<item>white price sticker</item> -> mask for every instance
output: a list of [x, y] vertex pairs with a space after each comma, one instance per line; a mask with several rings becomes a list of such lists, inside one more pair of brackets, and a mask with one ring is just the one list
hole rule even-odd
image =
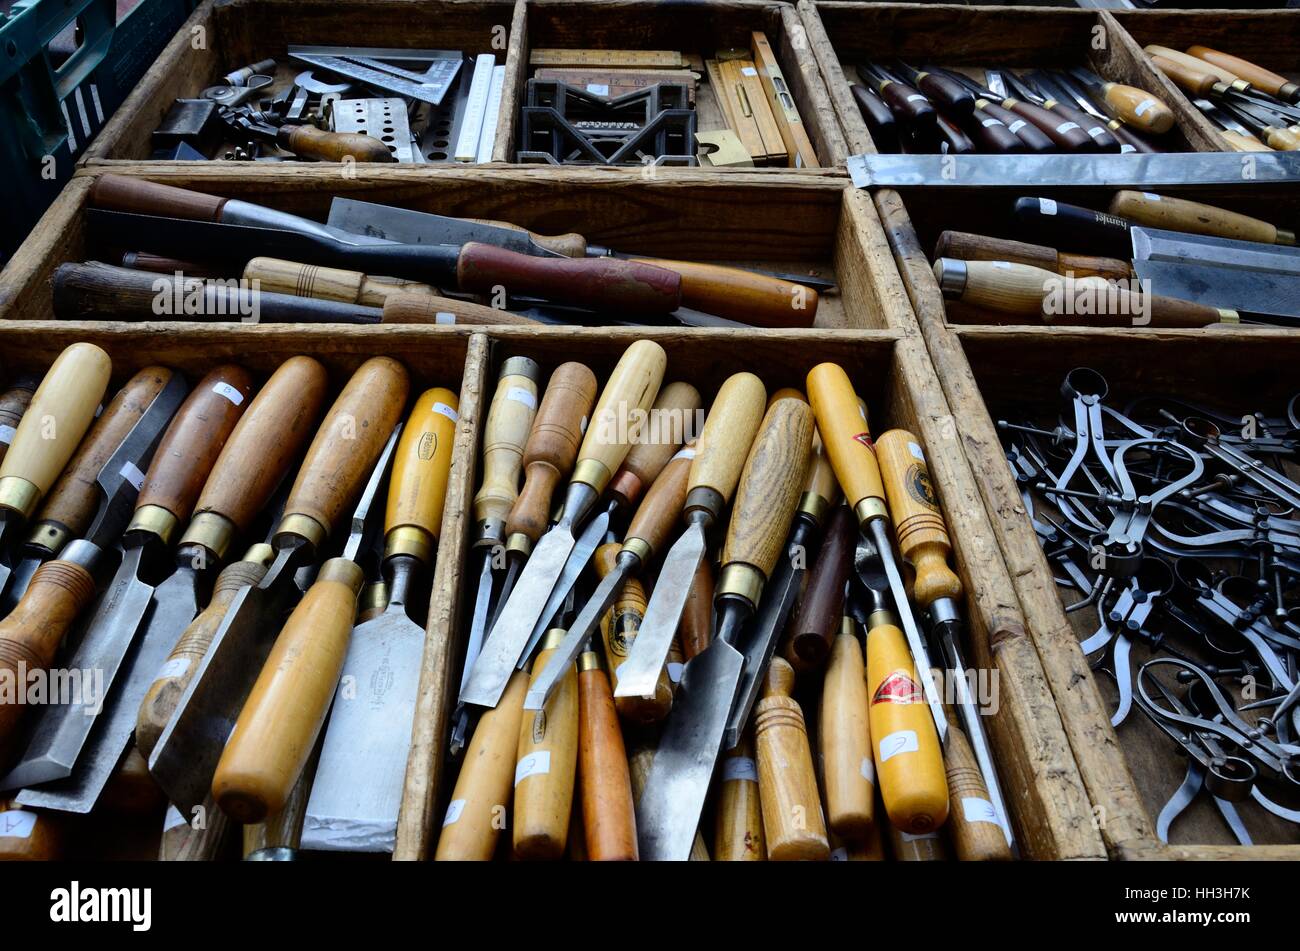
[[127, 461], [122, 467], [119, 474], [131, 484], [138, 492], [140, 489], [145, 478], [144, 474], [134, 463]]
[[436, 402], [432, 408], [433, 412], [444, 416], [453, 422], [458, 422], [458, 413], [455, 409], [442, 402]]
[[440, 311], [435, 313], [435, 324], [442, 325], [454, 325], [456, 322], [456, 315], [451, 312]]
[[537, 404], [535, 395], [527, 389], [520, 387], [509, 387], [506, 396], [508, 400], [521, 403], [531, 409], [535, 409]]
[[684, 663], [668, 662], [666, 666], [669, 679], [674, 684], [679, 683], [681, 678], [684, 667]]
[[[1141, 117], [1147, 111], [1156, 106], [1156, 100], [1152, 98], [1145, 99], [1134, 108], [1135, 115]], [[1155, 197], [1158, 201], [1158, 196], [1152, 196], [1148, 195], [1148, 197]]]
[[894, 756], [919, 751], [919, 741], [918, 734], [911, 730], [903, 730], [888, 735], [881, 739], [879, 746], [879, 761], [883, 764]]
[[543, 775], [549, 773], [550, 763], [550, 751], [537, 751], [526, 756], [518, 762], [515, 773], [514, 784], [516, 788], [520, 782], [533, 775]]
[[925, 463], [925, 458], [922, 450], [918, 443], [908, 441], [908, 446], [911, 453], [915, 459], [922, 463]]
[[154, 682], [179, 676], [185, 673], [189, 668], [191, 664], [191, 657], [183, 656], [170, 659], [161, 667], [157, 676]]
[[590, 83], [586, 85], [586, 91], [594, 95], [603, 96], [609, 96], [610, 92], [610, 88], [608, 84]]
[[1018, 133], [1020, 129], [1024, 128], [1027, 124], [1025, 120], [1021, 120], [1017, 119], [1008, 126], [1009, 131], [1013, 133]]
[[1162, 200], [1161, 196], [1153, 193], [1145, 192], [1144, 191], [1143, 195], [1146, 199], [1157, 202]]
[[225, 398], [236, 406], [242, 405], [245, 396], [238, 389], [223, 381], [213, 384], [212, 391]]
[[736, 780], [754, 782], [758, 782], [758, 775], [754, 759], [747, 757], [728, 757], [723, 764], [723, 781], [732, 781]]
[[1039, 202], [1040, 213], [1047, 215], [1057, 215], [1057, 204], [1055, 200], [1046, 198], [1041, 198], [1037, 201]]
[[995, 809], [989, 800], [978, 797], [962, 797], [962, 806], [964, 818], [968, 822], [984, 822], [993, 824], [1000, 827], [1001, 825]]
[[34, 829], [37, 817], [35, 813], [21, 810], [9, 810], [0, 813], [0, 838], [13, 838], [26, 839], [30, 837]]
[[457, 822], [462, 815], [466, 802], [464, 799], [457, 799], [450, 802], [442, 825], [444, 828]]
[[15, 428], [8, 425], [0, 425], [0, 442], [6, 445], [10, 445], [16, 433]]
[[757, 76], [757, 71], [755, 67], [742, 67], [740, 70], [741, 74], [748, 77]]
[[867, 756], [862, 759], [860, 767], [860, 774], [870, 783], [875, 785], [875, 775], [874, 764], [871, 757]]
[[183, 826], [188, 827], [189, 823], [175, 805], [169, 805], [165, 815], [164, 826], [164, 832]]
[[671, 458], [676, 459], [694, 459], [696, 454], [695, 447], [688, 447], [680, 450]]

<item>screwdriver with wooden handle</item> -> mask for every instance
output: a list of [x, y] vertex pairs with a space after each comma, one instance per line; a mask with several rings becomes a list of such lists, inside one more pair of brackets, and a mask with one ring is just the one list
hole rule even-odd
[[875, 774], [869, 723], [869, 696], [867, 691], [865, 660], [852, 615], [845, 614], [833, 645], [823, 682], [819, 719], [819, 750], [826, 805], [826, 822], [832, 832], [850, 842], [862, 842], [869, 836], [874, 822]]
[[[514, 777], [513, 844], [515, 858], [531, 861], [554, 861], [564, 856], [571, 816], [578, 755], [579, 702], [576, 670], [571, 662], [556, 690], [541, 710], [525, 711], [520, 724]], [[550, 663], [551, 655], [565, 636], [564, 628], [554, 628], [548, 632], [534, 663], [534, 678]]]
[[605, 665], [600, 653], [591, 644], [578, 658], [577, 686], [579, 713], [579, 746], [577, 776], [581, 802], [582, 832], [588, 861], [636, 861], [638, 857], [634, 807], [627, 752]]
[[721, 763], [714, 828], [714, 859], [718, 861], [766, 861], [767, 852], [759, 791], [759, 778], [752, 739], [746, 734], [739, 743], [725, 753]]

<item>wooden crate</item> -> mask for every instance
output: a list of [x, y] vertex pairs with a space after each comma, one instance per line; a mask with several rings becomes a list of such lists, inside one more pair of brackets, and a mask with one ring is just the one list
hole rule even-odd
[[[277, 58], [286, 78], [295, 72], [287, 62], [286, 46], [294, 44], [447, 49], [459, 49], [468, 54], [492, 53], [508, 72], [498, 124], [494, 160], [503, 161], [517, 111], [513, 98], [520, 84], [508, 80], [521, 69], [520, 46], [523, 36], [522, 0], [243, 0], [204, 0], [155, 62], [132, 93], [86, 151], [81, 162], [92, 165], [147, 161], [152, 151], [151, 135], [176, 98], [192, 98], [230, 71], [265, 58]], [[242, 174], [252, 176], [274, 172], [280, 163], [240, 162]], [[207, 162], [183, 162], [166, 164], [203, 165]]]

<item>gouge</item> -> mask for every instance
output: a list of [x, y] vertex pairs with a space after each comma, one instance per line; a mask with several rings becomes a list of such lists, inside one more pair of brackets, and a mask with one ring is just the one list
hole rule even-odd
[[[956, 856], [960, 861], [998, 861], [1011, 860], [1013, 856], [1001, 819], [984, 782], [980, 767], [963, 730], [954, 723], [944, 749], [945, 774], [949, 792], [949, 809], [947, 825]], [[944, 703], [951, 720], [955, 715], [949, 704]]]
[[643, 339], [632, 344], [619, 360], [602, 392], [582, 444], [567, 491], [562, 518], [540, 541], [476, 660], [460, 695], [463, 702], [494, 707], [518, 661], [575, 544], [574, 529], [585, 523], [603, 489], [622, 462], [658, 392], [666, 363], [666, 354], [658, 344]]
[[832, 512], [823, 543], [811, 571], [790, 631], [793, 651], [807, 664], [820, 667], [830, 653], [832, 643], [840, 628], [844, 605], [845, 589], [857, 531], [857, 519], [847, 506], [840, 505]]
[[1130, 280], [1133, 276], [1132, 265], [1126, 260], [1062, 253], [1050, 247], [962, 232], [944, 231], [939, 236], [933, 254], [934, 258], [953, 258], [966, 261], [1005, 261], [1037, 267], [1063, 275], [1072, 275], [1077, 277], [1098, 276], [1113, 280]]
[[714, 859], [718, 861], [766, 861], [767, 854], [758, 785], [758, 773], [755, 761], [752, 740], [747, 736], [724, 754], [721, 765], [714, 830]]
[[1284, 77], [1244, 59], [1200, 45], [1188, 47], [1186, 54], [1201, 60], [1210, 65], [1227, 71], [1253, 86], [1288, 102], [1300, 103], [1300, 85], [1291, 82]]
[[446, 388], [433, 388], [420, 395], [406, 423], [396, 453], [386, 506], [383, 567], [389, 578], [387, 609], [379, 616], [356, 626], [349, 644], [306, 811], [302, 847], [349, 851], [392, 852], [414, 722], [426, 630], [409, 616], [409, 602], [419, 575], [432, 569], [441, 527], [457, 422], [458, 397]]
[[195, 513], [178, 545], [173, 573], [154, 590], [154, 607], [145, 625], [144, 640], [171, 640], [175, 646], [152, 674], [154, 679], [141, 701], [136, 726], [136, 741], [144, 756], [149, 756], [193, 678], [239, 589], [260, 583], [274, 555], [269, 545], [254, 545], [243, 558], [222, 571], [207, 608], [199, 615], [199, 591], [227, 558], [234, 543], [249, 531], [258, 513], [266, 507], [313, 432], [324, 405], [327, 377], [323, 366], [312, 358], [296, 355], [279, 366], [248, 405], [213, 466], [195, 506]]
[[182, 403], [160, 440], [137, 497], [134, 513], [122, 537], [124, 553], [117, 572], [97, 606], [69, 663], [74, 668], [101, 670], [103, 682], [93, 710], [76, 703], [46, 708], [37, 720], [27, 750], [12, 776], [27, 786], [70, 778], [51, 787], [25, 791], [19, 798], [39, 807], [89, 813], [127, 748], [142, 700], [158, 667], [175, 644], [176, 630], [150, 627], [151, 637], [140, 637], [144, 620], [155, 596], [150, 565], [165, 557], [182, 524], [187, 521], [206, 477], [244, 409], [253, 384], [244, 368], [227, 364], [208, 373]]
[[9, 388], [0, 393], [0, 461], [1, 463], [16, 432], [16, 428], [29, 405], [40, 380], [32, 375], [23, 375], [13, 381]]
[[1036, 103], [1063, 123], [1057, 126], [1058, 133], [1064, 126], [1072, 124], [1083, 131], [1091, 139], [1095, 152], [1116, 153], [1121, 152], [1121, 145], [1118, 139], [1101, 123], [1091, 116], [1049, 94], [1038, 95], [1010, 71], [988, 71], [989, 84], [996, 86], [999, 80], [1019, 99]]
[[388, 471], [401, 426], [391, 432], [352, 514], [350, 531], [341, 556], [327, 561], [280, 631], [227, 740], [212, 781], [212, 794], [223, 811], [243, 824], [257, 823], [283, 808], [315, 748], [344, 665], [364, 574], [358, 563], [371, 508]]
[[826, 806], [826, 821], [829, 829], [844, 840], [854, 843], [865, 841], [870, 835], [874, 821], [875, 777], [869, 722], [869, 697], [867, 693], [865, 659], [852, 614], [844, 614], [839, 632], [835, 638], [823, 683], [818, 722], [820, 760]]
[[1175, 118], [1173, 112], [1162, 100], [1143, 89], [1128, 85], [1100, 80], [1093, 74], [1079, 68], [1071, 68], [1070, 75], [1089, 89], [1095, 91], [1096, 95], [1117, 118], [1137, 129], [1156, 134], [1168, 132], [1173, 126]]
[[[76, 343], [64, 350], [51, 366], [33, 396], [27, 412], [15, 430], [0, 468], [0, 588], [4, 587], [10, 575], [11, 563], [2, 553], [20, 527], [34, 514], [43, 497], [68, 462], [91, 423], [108, 384], [111, 362], [103, 350], [89, 343]], [[49, 427], [49, 420], [58, 420], [57, 426]]]
[[[644, 620], [646, 608], [646, 595], [641, 579], [629, 576], [622, 584], [608, 611], [600, 617], [600, 630], [605, 656], [609, 658], [611, 689], [617, 688], [620, 668], [634, 644]], [[666, 662], [651, 697], [615, 697], [616, 712], [629, 725], [646, 725], [661, 722], [669, 715], [673, 700], [673, 687]], [[621, 547], [610, 532], [607, 543], [598, 548], [595, 558], [597, 573], [602, 580], [617, 570], [617, 560]], [[685, 480], [683, 476], [679, 481], [679, 489], [684, 487]]]
[[1213, 74], [1218, 82], [1242, 92], [1252, 89], [1250, 82], [1221, 65], [1157, 44], [1150, 44], [1144, 47], [1144, 51], [1148, 56], [1160, 58], [1186, 68]]
[[173, 803], [183, 810], [191, 809], [206, 798], [228, 729], [232, 727], [279, 630], [275, 620], [299, 598], [293, 575], [302, 567], [311, 563], [342, 514], [360, 498], [363, 485], [406, 403], [408, 379], [405, 367], [390, 358], [374, 357], [358, 368], [331, 408], [310, 447], [291, 490], [274, 538], [275, 560], [259, 584], [239, 591], [150, 755], [150, 769]]
[[[578, 754], [579, 702], [575, 668], [571, 665], [555, 694], [540, 711], [525, 712], [520, 725], [514, 778], [513, 835], [514, 856], [518, 859], [532, 861], [556, 860], [563, 856], [571, 817]], [[562, 628], [553, 628], [544, 639], [534, 664], [534, 676], [549, 663], [551, 653], [566, 634]]]
[[723, 552], [723, 567], [717, 587], [718, 628], [709, 646], [686, 665], [638, 807], [638, 840], [643, 860], [684, 860], [688, 857], [743, 672], [744, 656], [732, 645], [760, 599], [765, 582], [777, 560], [805, 478], [813, 429], [812, 413], [807, 404], [794, 398], [779, 399], [768, 409], [744, 465]]
[[[483, 474], [480, 487], [474, 498], [473, 509], [477, 528], [471, 556], [482, 558], [469, 630], [460, 686], [463, 691], [488, 629], [488, 618], [494, 584], [494, 568], [504, 567], [507, 557], [504, 549], [506, 520], [518, 496], [523, 452], [536, 412], [540, 367], [528, 357], [516, 356], [503, 361], [485, 423], [483, 439]], [[452, 716], [450, 750], [456, 756], [463, 748], [468, 734], [469, 714], [463, 701], [458, 701]]]
[[707, 530], [720, 518], [737, 484], [744, 460], [760, 424], [766, 393], [762, 382], [751, 373], [738, 373], [725, 380], [718, 392], [697, 443], [691, 465], [683, 514], [687, 528], [665, 557], [636, 644], [618, 672], [615, 697], [652, 696], [679, 621], [697, 567], [704, 556]]
[[774, 658], [767, 671], [764, 695], [754, 710], [755, 743], [764, 830], [769, 859], [776, 861], [828, 861], [830, 851], [804, 718], [798, 703], [790, 696], [794, 686], [795, 672], [782, 658]]
[[579, 742], [577, 774], [581, 801], [582, 828], [588, 861], [636, 861], [638, 857], [633, 799], [627, 754], [607, 672], [600, 654], [590, 645], [578, 658], [577, 686], [579, 713]]
[[936, 689], [929, 676], [930, 665], [925, 645], [907, 601], [907, 593], [888, 538], [889, 511], [865, 413], [844, 370], [836, 364], [824, 363], [812, 368], [807, 377], [809, 399], [817, 419], [817, 425], [846, 501], [853, 507], [863, 534], [874, 544], [904, 627], [908, 644], [923, 671], [924, 694], [941, 741], [946, 731], [946, 722]]

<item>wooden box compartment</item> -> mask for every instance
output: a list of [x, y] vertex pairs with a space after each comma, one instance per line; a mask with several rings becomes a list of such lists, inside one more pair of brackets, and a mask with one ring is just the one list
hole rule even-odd
[[[861, 61], [901, 58], [916, 68], [926, 63], [950, 67], [1029, 69], [1084, 66], [1109, 81], [1132, 85], [1161, 95], [1166, 101], [1182, 95], [1170, 87], [1108, 11], [1038, 7], [971, 6], [933, 3], [908, 4], [799, 0], [799, 9], [851, 155], [878, 152], [850, 91], [849, 84], [859, 82], [854, 66]], [[1176, 110], [1176, 126], [1160, 138], [1168, 151], [1193, 151], [1208, 148], [1202, 130], [1184, 110]]]
[[[360, 168], [353, 179], [323, 167], [283, 168], [276, 175], [246, 176], [227, 165], [192, 163], [188, 166], [137, 166], [133, 172], [151, 180], [267, 205], [324, 221], [335, 194], [448, 215], [506, 220], [545, 233], [579, 232], [594, 243], [627, 252], [752, 266], [801, 274], [818, 274], [836, 278], [839, 287], [821, 295], [815, 322], [817, 327], [912, 328], [911, 313], [871, 199], [834, 175], [773, 176], [736, 174], [721, 180], [715, 173], [694, 169], [664, 170], [644, 181], [612, 177], [601, 170], [568, 169], [561, 175], [525, 169], [457, 170], [432, 177], [413, 167]], [[61, 262], [86, 260], [82, 214], [96, 170], [87, 169], [74, 179], [0, 277], [0, 315], [21, 320], [51, 316], [50, 275]]]
[[1169, 739], [1135, 709], [1116, 731], [1109, 723], [1116, 695], [1112, 683], [1093, 674], [1078, 643], [1097, 629], [1091, 610], [1065, 615], [1052, 572], [1023, 505], [993, 421], [1017, 409], [1054, 426], [1061, 381], [1076, 366], [1098, 370], [1110, 384], [1107, 405], [1121, 407], [1132, 396], [1165, 392], [1228, 410], [1247, 407], [1272, 413], [1294, 394], [1292, 367], [1300, 348], [1300, 338], [1286, 332], [1265, 330], [1216, 338], [1211, 346], [1202, 332], [1187, 330], [1127, 334], [1083, 329], [1032, 331], [1021, 328], [962, 327], [936, 330], [947, 339], [932, 352], [986, 508], [1051, 685], [1102, 835], [1112, 856], [1125, 859], [1300, 859], [1300, 831], [1249, 802], [1239, 811], [1258, 846], [1239, 847], [1204, 794], [1172, 827], [1173, 845], [1162, 845], [1155, 835], [1154, 817], [1182, 780], [1186, 762]]
[[[279, 62], [278, 80], [291, 81], [300, 69], [287, 57], [287, 45], [306, 45], [422, 49], [459, 49], [468, 55], [490, 53], [507, 69], [507, 89], [511, 72], [518, 69], [518, 41], [522, 13], [516, 0], [229, 0], [204, 0], [168, 45], [124, 103], [86, 151], [81, 164], [150, 161], [152, 134], [176, 98], [196, 98], [205, 87], [220, 83], [225, 73], [269, 57]], [[503, 157], [513, 113], [502, 106], [497, 127], [496, 149]], [[271, 173], [281, 162], [239, 161], [242, 175]], [[195, 161], [178, 163], [191, 166], [209, 164]]]
[[[520, 68], [516, 74], [515, 113], [525, 100], [524, 83], [533, 73], [528, 64], [530, 51], [539, 48], [586, 49], [675, 50], [689, 57], [712, 58], [716, 50], [734, 48], [750, 50], [752, 31], [764, 32], [787, 82], [803, 125], [821, 166], [842, 166], [845, 153], [840, 130], [795, 6], [770, 0], [582, 0], [525, 0], [527, 37], [520, 55]], [[697, 131], [710, 131], [726, 128], [712, 83], [697, 82]], [[513, 136], [506, 161], [517, 161], [520, 128], [517, 114], [507, 133]], [[793, 171], [769, 166], [768, 171]], [[752, 170], [714, 169], [729, 172]]]

